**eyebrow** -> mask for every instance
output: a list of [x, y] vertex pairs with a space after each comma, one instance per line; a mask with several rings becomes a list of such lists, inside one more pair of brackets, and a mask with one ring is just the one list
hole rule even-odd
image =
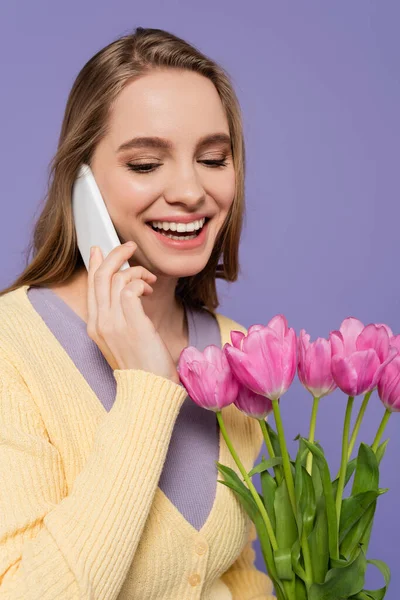
[[[173, 144], [169, 140], [155, 136], [156, 137], [135, 137], [125, 142], [118, 147], [117, 152], [137, 148], [154, 148], [158, 149], [171, 150], [173, 149]], [[196, 146], [196, 151], [206, 146], [219, 143], [231, 145], [231, 139], [229, 135], [221, 132], [222, 133], [216, 133], [204, 136], [199, 140]]]

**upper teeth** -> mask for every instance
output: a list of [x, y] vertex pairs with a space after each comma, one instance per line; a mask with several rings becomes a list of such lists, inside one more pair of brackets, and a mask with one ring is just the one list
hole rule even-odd
[[172, 222], [161, 222], [153, 221], [151, 222], [152, 226], [166, 231], [168, 230], [182, 232], [191, 232], [200, 229], [204, 224], [206, 218], [202, 218], [202, 219], [191, 222], [186, 224], [182, 223]]

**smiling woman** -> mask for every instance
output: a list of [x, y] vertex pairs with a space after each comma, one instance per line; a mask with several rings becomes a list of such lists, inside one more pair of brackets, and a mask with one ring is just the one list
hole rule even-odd
[[[53, 159], [47, 200], [33, 232], [33, 257], [16, 281], [0, 295], [0, 600], [144, 600], [243, 600], [272, 598], [272, 580], [255, 566], [255, 528], [230, 488], [218, 484], [217, 460], [235, 469], [214, 413], [197, 408], [180, 382], [176, 367], [181, 351], [190, 344], [200, 350], [211, 343], [221, 347], [230, 341], [230, 332], [246, 328], [218, 312], [217, 277], [234, 282], [238, 274], [238, 253], [244, 205], [244, 143], [239, 105], [227, 73], [217, 64], [185, 41], [163, 30], [138, 28], [133, 34], [119, 38], [95, 54], [79, 72], [68, 99], [57, 152]], [[121, 243], [106, 256], [93, 252], [87, 270], [78, 250], [70, 195], [79, 169], [84, 163], [90, 166]], [[261, 449], [262, 435], [257, 422], [232, 406], [223, 409], [224, 423], [247, 471], [251, 470]], [[126, 260], [130, 268], [119, 270]]]

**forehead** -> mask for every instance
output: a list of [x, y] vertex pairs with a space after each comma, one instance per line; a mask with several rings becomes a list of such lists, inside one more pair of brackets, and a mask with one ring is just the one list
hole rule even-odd
[[228, 123], [224, 109], [215, 86], [208, 78], [189, 71], [168, 69], [155, 71], [127, 84], [117, 97], [110, 112], [109, 132], [116, 142], [120, 141], [130, 135], [155, 135], [167, 137], [172, 140], [187, 139], [193, 139], [214, 131], [224, 131], [229, 134]]

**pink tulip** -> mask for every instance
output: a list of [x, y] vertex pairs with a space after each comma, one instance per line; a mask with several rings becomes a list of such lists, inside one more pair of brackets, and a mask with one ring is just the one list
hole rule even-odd
[[357, 319], [350, 317], [343, 321], [339, 331], [331, 331], [330, 336], [332, 355], [332, 375], [335, 382], [342, 391], [351, 396], [356, 396], [373, 390], [376, 386], [383, 368], [392, 361], [398, 353], [397, 349], [391, 345], [390, 328], [382, 324], [372, 324], [365, 326]]
[[273, 408], [271, 400], [262, 395], [255, 393], [247, 387], [240, 384], [237, 398], [234, 403], [237, 408], [248, 416], [259, 420], [263, 420], [272, 412]]
[[206, 347], [203, 352], [194, 347], [190, 346], [183, 349], [180, 355], [178, 363], [178, 371], [180, 379], [192, 400], [201, 407], [216, 412], [233, 403], [237, 397], [239, 385], [231, 370], [227, 359], [222, 349], [213, 344]]
[[282, 315], [276, 315], [266, 326], [256, 325], [251, 326], [245, 336], [242, 332], [231, 331], [231, 337], [232, 345], [226, 343], [223, 349], [227, 357], [232, 370], [240, 383], [256, 393], [264, 396], [272, 400], [277, 400], [289, 389], [296, 372], [296, 335], [294, 330], [288, 327], [286, 318]]
[[400, 335], [395, 335], [397, 336], [392, 336], [390, 339], [390, 346], [397, 348], [398, 349], [400, 355]]
[[389, 336], [389, 338], [391, 338], [393, 337], [393, 333], [391, 329], [388, 325], [381, 323], [377, 323], [379, 324], [374, 324], [378, 327], [384, 327], [386, 330]]
[[331, 362], [332, 354], [330, 341], [320, 337], [315, 341], [310, 344], [310, 335], [302, 328], [298, 341], [298, 376], [303, 386], [316, 398], [320, 398], [329, 394], [335, 390], [337, 386], [333, 379], [331, 372]]
[[392, 412], [400, 412], [400, 355], [397, 355], [391, 362], [384, 366], [380, 375], [377, 388], [378, 390], [378, 394], [382, 402], [387, 409]]

